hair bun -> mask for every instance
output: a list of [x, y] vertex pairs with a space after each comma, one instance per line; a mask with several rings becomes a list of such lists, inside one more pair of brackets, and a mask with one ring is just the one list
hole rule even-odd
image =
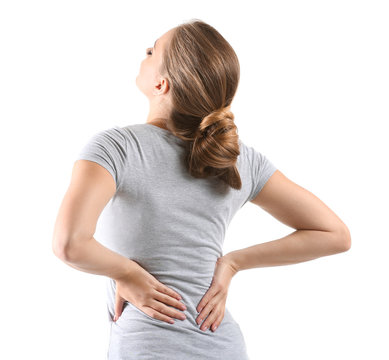
[[217, 109], [213, 111], [204, 117], [199, 125], [198, 130], [195, 137], [207, 137], [207, 136], [222, 132], [226, 132], [231, 129], [236, 128], [234, 121], [234, 114], [230, 111], [230, 105], [225, 107]]

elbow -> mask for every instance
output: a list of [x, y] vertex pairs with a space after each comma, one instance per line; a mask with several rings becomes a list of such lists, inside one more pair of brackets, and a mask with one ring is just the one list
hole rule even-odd
[[336, 246], [337, 252], [345, 252], [351, 249], [351, 236], [350, 231], [346, 225], [342, 224], [339, 229], [335, 232]]
[[69, 261], [70, 257], [69, 255], [70, 253], [69, 249], [70, 247], [70, 242], [66, 239], [68, 238], [60, 237], [54, 237], [52, 243], [52, 250], [55, 256], [65, 262]]

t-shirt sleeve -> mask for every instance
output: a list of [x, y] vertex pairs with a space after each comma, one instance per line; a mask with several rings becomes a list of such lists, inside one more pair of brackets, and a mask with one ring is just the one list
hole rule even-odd
[[101, 131], [93, 135], [82, 148], [77, 155], [76, 160], [87, 160], [95, 162], [102, 166], [109, 171], [116, 183], [116, 189], [120, 185], [125, 167], [127, 154], [127, 146], [126, 139], [121, 128], [116, 126], [109, 129]]
[[269, 160], [269, 158], [254, 148], [249, 146], [247, 146], [249, 165], [250, 163], [251, 181], [251, 189], [250, 194], [247, 201], [251, 201], [257, 196], [273, 173], [277, 170], [277, 168], [272, 161]]

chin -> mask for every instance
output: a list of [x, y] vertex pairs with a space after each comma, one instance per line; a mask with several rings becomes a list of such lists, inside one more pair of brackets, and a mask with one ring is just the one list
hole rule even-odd
[[142, 83], [139, 74], [136, 78], [135, 82], [138, 89], [143, 93], [145, 93], [143, 89]]

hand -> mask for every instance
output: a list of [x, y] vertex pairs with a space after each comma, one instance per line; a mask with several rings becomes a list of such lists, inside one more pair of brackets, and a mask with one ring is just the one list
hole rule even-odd
[[216, 263], [213, 279], [210, 287], [201, 300], [196, 309], [200, 313], [195, 321], [199, 324], [206, 318], [200, 329], [204, 331], [212, 326], [212, 331], [215, 331], [224, 317], [225, 307], [229, 285], [233, 277], [238, 271], [233, 264], [229, 257], [225, 255], [219, 258]]
[[136, 262], [132, 260], [133, 265], [129, 274], [119, 279], [115, 280], [116, 284], [115, 305], [115, 313], [114, 322], [118, 319], [122, 313], [124, 301], [128, 301], [145, 313], [154, 318], [170, 323], [174, 323], [173, 317], [183, 320], [186, 318], [185, 314], [166, 305], [171, 305], [182, 310], [186, 310], [186, 306], [180, 302], [181, 296], [177, 293], [159, 281]]

